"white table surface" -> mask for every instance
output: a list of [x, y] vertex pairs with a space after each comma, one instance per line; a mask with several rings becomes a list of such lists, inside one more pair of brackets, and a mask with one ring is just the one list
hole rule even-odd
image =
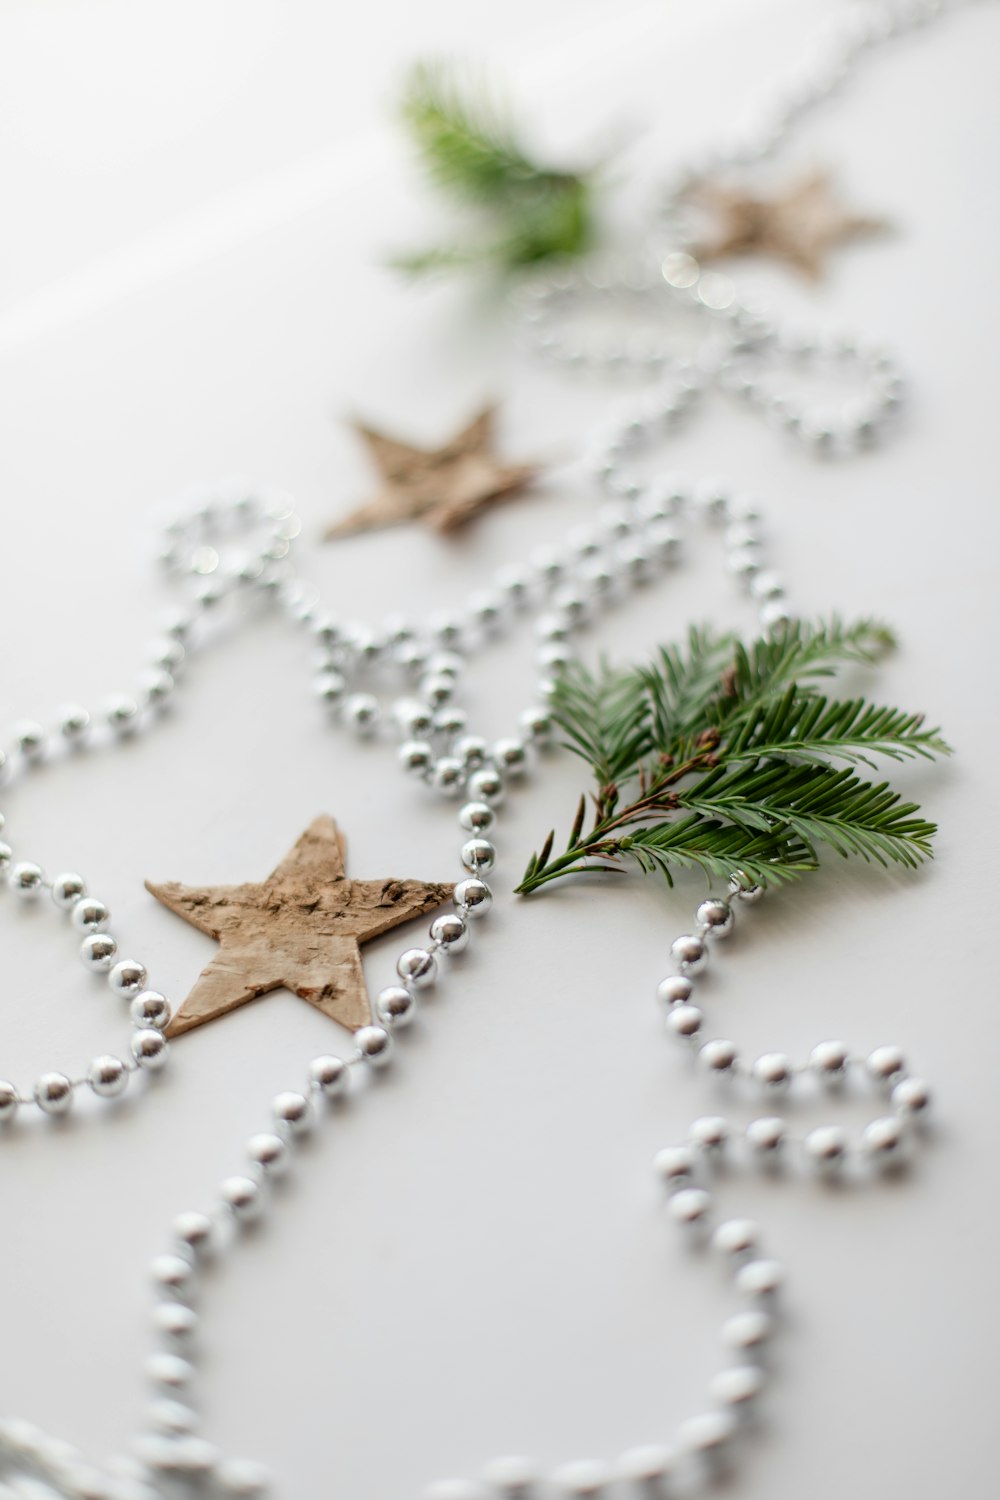
[[[339, 610], [371, 618], [461, 600], [472, 582], [589, 513], [594, 496], [569, 466], [450, 546], [415, 529], [319, 548], [319, 526], [362, 493], [372, 476], [337, 418], [353, 410], [430, 442], [489, 394], [503, 396], [503, 446], [512, 454], [571, 458], [614, 392], [570, 384], [519, 359], [498, 310], [467, 290], [410, 291], [380, 268], [383, 255], [435, 225], [383, 115], [399, 65], [418, 50], [474, 51], [503, 63], [531, 96], [547, 140], [595, 146], [609, 130], [655, 122], [663, 162], [703, 140], [796, 56], [834, 0], [707, 0], [701, 5], [510, 4], [492, 15], [452, 3], [368, 6], [344, 21], [337, 6], [8, 4], [0, 15], [0, 162], [8, 225], [0, 243], [0, 382], [4, 631], [0, 683], [5, 722], [129, 684], [167, 588], [152, 566], [153, 518], [180, 485], [234, 470], [294, 491], [306, 523], [301, 566]], [[832, 162], [852, 200], [893, 220], [895, 234], [842, 251], [819, 289], [758, 267], [739, 284], [800, 321], [850, 327], [895, 347], [913, 381], [907, 420], [885, 448], [853, 463], [817, 464], [717, 398], [684, 429], [663, 461], [689, 475], [723, 472], [762, 500], [799, 607], [885, 615], [903, 642], [870, 691], [929, 713], [958, 748], [953, 763], [899, 773], [941, 825], [937, 862], [913, 878], [833, 865], [748, 914], [709, 982], [712, 1023], [747, 1049], [801, 1051], [829, 1034], [865, 1048], [898, 1039], [940, 1098], [936, 1140], [914, 1175], [880, 1192], [732, 1181], [724, 1206], [753, 1216], [791, 1271], [789, 1315], [764, 1431], [734, 1492], [753, 1500], [985, 1497], [991, 1492], [997, 1319], [995, 879], [996, 613], [997, 10], [978, 5], [874, 58], [798, 139], [787, 165]], [[700, 1406], [730, 1299], [714, 1276], [679, 1253], [648, 1174], [648, 1159], [714, 1102], [662, 1037], [651, 994], [696, 898], [696, 883], [568, 889], [519, 905], [508, 892], [550, 819], [568, 820], [581, 775], [557, 756], [504, 811], [495, 913], [400, 1051], [399, 1066], [304, 1153], [280, 1210], [205, 1294], [205, 1431], [225, 1448], [272, 1464], [286, 1497], [386, 1500], [510, 1450], [554, 1461], [653, 1440]], [[169, 994], [180, 995], [213, 949], [143, 892], [144, 877], [216, 883], [262, 876], [319, 810], [339, 816], [355, 874], [451, 878], [458, 844], [448, 808], [417, 796], [382, 755], [325, 730], [311, 701], [301, 641], [263, 617], [198, 660], [163, 727], [114, 753], [51, 766], [4, 796], [10, 838], [49, 868], [80, 868], [113, 908], [115, 932]], [[176, 1211], [206, 1204], [279, 1089], [297, 1085], [309, 1058], [347, 1040], [311, 1006], [279, 993], [180, 1040], [162, 1082], [115, 1110], [84, 1108], [63, 1127], [18, 1126], [0, 1144], [0, 1404], [104, 1456], [125, 1446], [142, 1412], [149, 1262]], [[126, 1023], [46, 910], [13, 909], [5, 898], [2, 1072], [21, 1080], [126, 1045]], [[614, 617], [599, 645], [632, 654], [704, 617], [747, 623], [703, 548], [687, 571]], [[512, 633], [473, 676], [471, 720], [500, 734], [525, 698], [526, 638]], [[399, 934], [366, 950], [372, 991], [390, 977]]]

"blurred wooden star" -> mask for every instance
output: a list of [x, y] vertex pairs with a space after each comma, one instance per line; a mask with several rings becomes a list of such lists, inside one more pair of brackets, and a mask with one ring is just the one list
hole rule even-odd
[[330, 539], [411, 521], [423, 521], [444, 534], [458, 529], [487, 508], [516, 494], [537, 475], [537, 466], [502, 464], [493, 451], [494, 406], [482, 410], [451, 440], [438, 449], [425, 449], [393, 439], [361, 422], [352, 425], [364, 441], [381, 475], [382, 486], [373, 499], [332, 524], [324, 534]]
[[166, 907], [219, 942], [220, 947], [170, 1021], [166, 1035], [173, 1037], [220, 1016], [269, 991], [285, 987], [351, 1030], [370, 1023], [371, 1013], [358, 946], [450, 900], [453, 885], [389, 878], [369, 881], [351, 880], [345, 872], [346, 841], [332, 817], [317, 817], [271, 874], [259, 882], [204, 888], [146, 882], [147, 889]]
[[696, 246], [693, 252], [700, 261], [714, 261], [730, 255], [755, 254], [787, 261], [812, 280], [822, 277], [829, 252], [844, 241], [860, 235], [881, 232], [887, 228], [885, 221], [853, 212], [841, 202], [826, 171], [817, 171], [771, 198], [759, 197], [743, 189], [707, 182], [698, 185], [690, 195], [696, 205], [703, 206], [718, 223], [718, 231]]

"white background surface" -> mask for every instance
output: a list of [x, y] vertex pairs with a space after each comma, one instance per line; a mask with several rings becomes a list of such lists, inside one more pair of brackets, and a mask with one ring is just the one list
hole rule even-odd
[[[460, 600], [476, 580], [589, 513], [592, 493], [567, 469], [451, 546], [415, 530], [319, 549], [319, 526], [362, 493], [371, 476], [336, 418], [355, 410], [430, 442], [498, 392], [509, 453], [571, 458], [611, 392], [570, 386], [518, 360], [498, 310], [468, 292], [413, 293], [378, 268], [385, 253], [434, 223], [382, 121], [400, 62], [442, 45], [504, 61], [534, 100], [547, 139], [592, 147], [608, 130], [655, 123], [663, 163], [717, 133], [718, 122], [796, 58], [830, 3], [506, 6], [500, 14], [448, 3], [339, 7], [254, 4], [8, 4], [0, 15], [0, 160], [7, 227], [0, 250], [0, 458], [5, 625], [0, 684], [5, 721], [129, 685], [164, 590], [151, 562], [154, 513], [182, 483], [237, 470], [295, 491], [306, 523], [301, 564], [337, 609], [369, 618]], [[737, 1487], [746, 1500], [992, 1494], [997, 1018], [993, 959], [996, 705], [997, 59], [1000, 17], [980, 5], [874, 59], [796, 143], [787, 165], [832, 162], [853, 201], [891, 217], [896, 235], [843, 251], [821, 290], [759, 268], [740, 278], [782, 311], [863, 331], [896, 347], [914, 384], [907, 421], [890, 446], [853, 464], [815, 464], [718, 400], [695, 417], [664, 461], [690, 475], [721, 471], [765, 501], [780, 566], [801, 608], [884, 613], [904, 643], [871, 690], [941, 721], [959, 753], [946, 768], [911, 767], [904, 781], [942, 825], [937, 863], [911, 879], [835, 866], [756, 908], [720, 961], [706, 993], [714, 1027], [753, 1052], [842, 1035], [861, 1049], [897, 1038], [941, 1099], [937, 1141], [913, 1178], [878, 1193], [733, 1181], [724, 1206], [753, 1215], [791, 1269], [790, 1314], [764, 1435]], [[401, 1051], [398, 1067], [305, 1152], [281, 1209], [205, 1296], [207, 1434], [274, 1466], [285, 1496], [383, 1500], [511, 1449], [552, 1461], [652, 1440], [699, 1407], [729, 1298], [711, 1273], [680, 1255], [649, 1179], [648, 1158], [714, 1103], [661, 1036], [651, 997], [673, 935], [687, 926], [697, 886], [566, 889], [519, 906], [508, 892], [549, 821], [570, 816], [580, 775], [557, 757], [504, 812], [496, 912]], [[352, 873], [451, 878], [459, 845], [449, 809], [419, 798], [382, 755], [329, 733], [310, 704], [302, 643], [263, 617], [194, 664], [177, 708], [157, 732], [113, 754], [50, 767], [5, 797], [10, 839], [49, 868], [80, 867], [113, 908], [115, 932], [170, 994], [182, 993], [212, 949], [143, 893], [145, 876], [202, 883], [260, 877], [321, 809], [345, 825]], [[100, 1457], [124, 1446], [141, 1416], [148, 1263], [177, 1210], [204, 1205], [265, 1117], [272, 1092], [298, 1084], [309, 1057], [347, 1041], [307, 1004], [279, 994], [181, 1040], [161, 1084], [113, 1110], [84, 1109], [63, 1128], [21, 1126], [1, 1143], [0, 1408], [34, 1418]], [[127, 1025], [51, 914], [4, 904], [2, 1069], [19, 1080], [126, 1045]], [[745, 621], [704, 549], [689, 569], [609, 622], [600, 646], [633, 653], [705, 616]], [[473, 724], [501, 733], [525, 698], [527, 642], [514, 634], [483, 663], [467, 699]], [[366, 951], [372, 991], [390, 976], [399, 936]]]

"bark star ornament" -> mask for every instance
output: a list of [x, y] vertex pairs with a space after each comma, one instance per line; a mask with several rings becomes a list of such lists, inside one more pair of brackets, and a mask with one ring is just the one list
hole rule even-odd
[[484, 408], [454, 437], [438, 449], [425, 449], [396, 440], [359, 421], [352, 425], [365, 443], [382, 479], [382, 487], [372, 499], [330, 526], [325, 533], [327, 540], [411, 521], [423, 521], [444, 535], [457, 530], [482, 511], [518, 493], [538, 474], [537, 466], [502, 464], [493, 451], [495, 407]]
[[813, 280], [819, 280], [825, 272], [828, 253], [842, 242], [860, 235], [883, 232], [887, 227], [885, 221], [851, 211], [838, 197], [828, 172], [818, 170], [772, 197], [761, 197], [740, 188], [705, 181], [693, 189], [689, 197], [696, 207], [703, 208], [718, 228], [695, 246], [693, 252], [700, 261], [715, 261], [731, 255], [755, 254], [785, 261]]
[[352, 1031], [371, 1022], [371, 1013], [358, 946], [450, 900], [452, 884], [390, 879], [369, 881], [351, 880], [345, 873], [346, 840], [332, 817], [321, 816], [311, 824], [275, 870], [261, 882], [205, 888], [146, 882], [146, 888], [165, 906], [222, 945], [173, 1016], [166, 1034], [173, 1037], [227, 1013], [269, 991], [285, 987]]

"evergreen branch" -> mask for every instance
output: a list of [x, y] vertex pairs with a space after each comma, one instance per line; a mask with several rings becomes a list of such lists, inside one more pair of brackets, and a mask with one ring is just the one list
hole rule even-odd
[[916, 756], [930, 759], [950, 752], [937, 729], [924, 729], [924, 716], [893, 708], [873, 705], [860, 698], [837, 701], [802, 690], [794, 683], [759, 719], [748, 714], [725, 739], [725, 760], [785, 757], [824, 762], [830, 757], [873, 765], [871, 756], [880, 755], [897, 761]]

